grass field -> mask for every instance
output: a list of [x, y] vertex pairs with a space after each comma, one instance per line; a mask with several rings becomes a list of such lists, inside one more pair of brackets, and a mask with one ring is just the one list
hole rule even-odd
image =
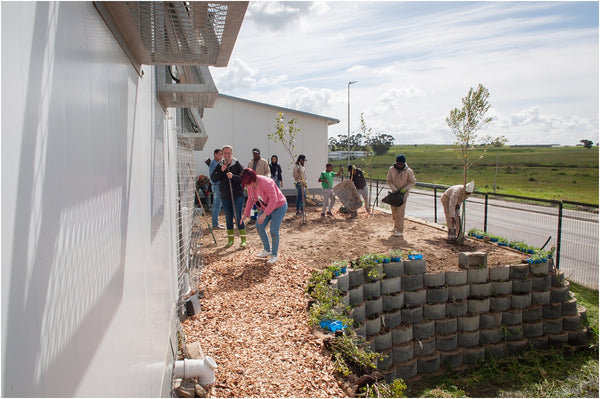
[[[593, 204], [598, 204], [599, 165], [599, 152], [596, 146], [590, 149], [579, 147], [510, 147], [506, 146], [499, 149], [490, 147], [486, 152], [478, 149], [473, 151], [471, 157], [472, 164], [469, 168], [468, 180], [475, 180], [477, 192], [493, 192], [496, 169], [496, 161], [498, 158], [498, 169], [496, 179], [496, 193], [507, 194], [546, 199], [563, 200]], [[396, 155], [401, 153], [406, 156], [408, 165], [413, 169], [418, 181], [446, 185], [460, 184], [463, 180], [463, 168], [462, 163], [452, 145], [403, 145], [392, 147], [387, 155], [373, 156], [371, 177], [385, 180], [388, 168], [395, 162]], [[366, 172], [370, 172], [366, 157], [350, 161]], [[347, 161], [334, 161], [334, 165], [345, 165]]]

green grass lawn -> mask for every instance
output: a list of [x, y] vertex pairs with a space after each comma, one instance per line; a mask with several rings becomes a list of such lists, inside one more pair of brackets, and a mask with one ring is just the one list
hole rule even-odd
[[[486, 192], [493, 192], [495, 178], [497, 193], [546, 199], [563, 200], [593, 204], [598, 204], [599, 164], [598, 146], [588, 149], [581, 147], [537, 147], [515, 148], [506, 146], [499, 149], [491, 148], [485, 152], [479, 149], [472, 152], [471, 159], [472, 164], [469, 168], [468, 179], [475, 181], [477, 191]], [[406, 156], [408, 165], [413, 169], [418, 181], [446, 185], [461, 184], [463, 180], [463, 165], [452, 145], [405, 145], [392, 147], [387, 155], [372, 157], [371, 177], [385, 180], [388, 168], [395, 162], [396, 155], [401, 153]], [[366, 158], [351, 160], [356, 165], [368, 173], [369, 169]], [[345, 161], [335, 161], [334, 165], [345, 164]], [[498, 158], [498, 169], [496, 175], [496, 162]]]

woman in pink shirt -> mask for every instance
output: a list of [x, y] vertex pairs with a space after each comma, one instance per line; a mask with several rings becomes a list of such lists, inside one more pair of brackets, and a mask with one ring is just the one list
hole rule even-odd
[[[279, 243], [279, 229], [287, 211], [287, 200], [276, 184], [271, 178], [259, 175], [252, 169], [246, 168], [241, 173], [241, 182], [243, 187], [247, 189], [248, 198], [244, 212], [244, 219], [249, 218], [252, 207], [256, 205], [260, 215], [257, 220], [256, 224], [256, 228], [263, 244], [263, 251], [256, 255], [260, 258], [265, 258], [270, 257], [267, 263], [272, 264], [276, 262], [277, 258]], [[266, 225], [271, 222], [270, 231], [272, 245], [270, 245], [266, 230]]]

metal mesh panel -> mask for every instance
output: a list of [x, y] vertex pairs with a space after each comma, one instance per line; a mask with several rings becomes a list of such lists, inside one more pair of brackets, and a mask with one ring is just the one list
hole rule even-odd
[[196, 64], [213, 65], [217, 63], [217, 59], [223, 36], [229, 6], [225, 3], [203, 2], [126, 2], [127, 7], [153, 63], [160, 64]]
[[180, 297], [185, 297], [190, 291], [189, 271], [190, 269], [190, 246], [192, 235], [194, 212], [195, 178], [193, 174], [194, 166], [194, 159], [193, 148], [190, 138], [178, 137], [177, 142], [177, 176], [178, 180], [177, 189], [177, 198], [178, 202], [177, 217], [178, 240], [177, 244], [178, 250], [178, 280], [180, 292]]

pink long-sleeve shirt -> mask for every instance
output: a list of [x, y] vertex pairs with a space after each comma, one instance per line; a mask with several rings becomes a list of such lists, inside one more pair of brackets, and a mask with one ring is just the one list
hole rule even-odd
[[261, 175], [257, 175], [256, 188], [252, 185], [247, 185], [248, 198], [244, 212], [244, 217], [246, 218], [250, 216], [250, 212], [255, 202], [260, 199], [266, 205], [262, 208], [265, 214], [269, 215], [276, 209], [284, 205], [287, 201], [283, 194], [276, 185], [273, 179]]

